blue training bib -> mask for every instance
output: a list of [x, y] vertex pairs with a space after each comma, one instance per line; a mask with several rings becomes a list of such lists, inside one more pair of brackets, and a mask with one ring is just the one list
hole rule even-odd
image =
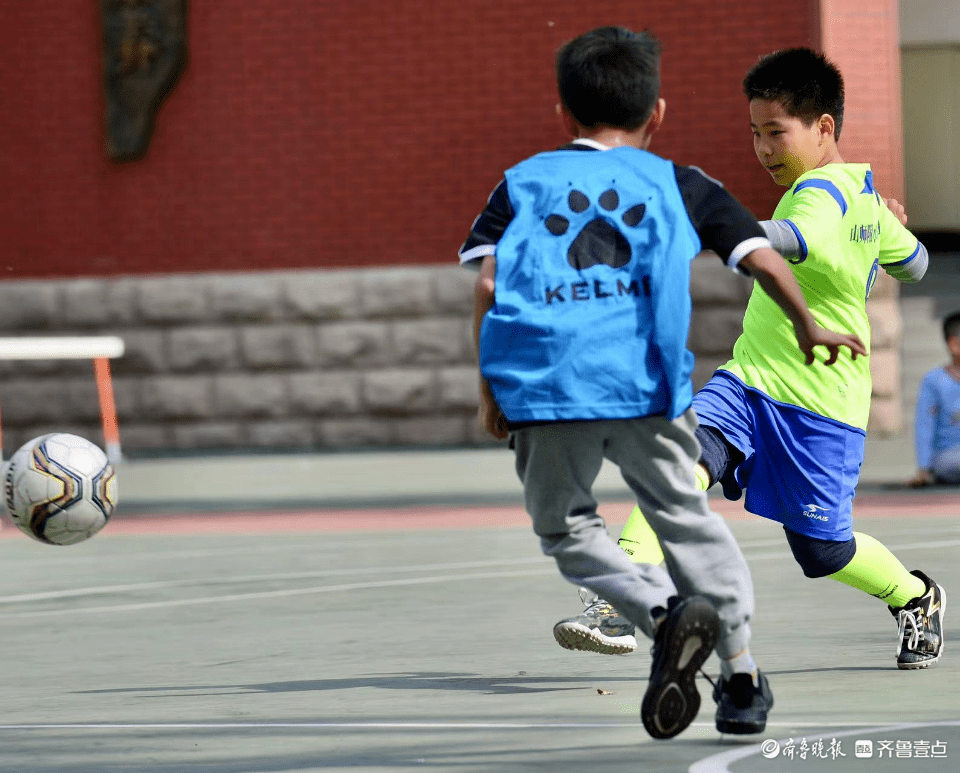
[[539, 154], [506, 171], [507, 188], [515, 215], [496, 247], [495, 304], [481, 324], [480, 366], [509, 422], [608, 419], [664, 414], [672, 419], [686, 411], [692, 400], [693, 356], [686, 347], [690, 318], [689, 265], [700, 249], [700, 241], [687, 214], [671, 162], [635, 148], [619, 148], [603, 151], [563, 150]]

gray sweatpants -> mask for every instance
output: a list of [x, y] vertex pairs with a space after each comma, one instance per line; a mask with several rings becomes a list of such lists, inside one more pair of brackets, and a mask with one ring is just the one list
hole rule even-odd
[[[694, 469], [700, 447], [695, 438], [696, 416], [692, 409], [673, 421], [655, 415], [638, 419], [544, 424], [519, 428], [514, 433], [517, 472], [524, 486], [526, 507], [545, 554], [554, 557], [562, 575], [572, 583], [591, 589], [652, 638], [651, 609], [666, 606], [670, 595], [707, 597], [719, 613], [722, 629], [716, 653], [723, 659], [737, 654], [748, 645], [754, 602], [752, 581], [747, 563], [725, 521], [709, 509], [706, 495], [695, 483]], [[617, 464], [662, 547], [666, 567], [633, 563], [609, 535], [591, 490], [605, 457]]]

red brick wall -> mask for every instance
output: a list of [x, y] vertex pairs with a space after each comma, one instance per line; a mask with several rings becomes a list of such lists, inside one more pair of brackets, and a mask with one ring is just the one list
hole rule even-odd
[[0, 19], [0, 100], [4, 113], [0, 126], [5, 171], [0, 202], [0, 268], [6, 277], [96, 275], [449, 262], [502, 169], [564, 139], [554, 113], [553, 54], [559, 43], [591, 27], [612, 22], [652, 30], [665, 42], [663, 94], [668, 103], [667, 120], [653, 150], [718, 176], [759, 215], [768, 215], [780, 193], [754, 160], [739, 79], [757, 56], [781, 46], [819, 43], [818, 2], [773, 5], [757, 0], [655, 0], [642, 4], [597, 0], [591, 3], [462, 1], [410, 7], [387, 0], [326, 4], [297, 0], [188, 2], [189, 59], [185, 73], [159, 112], [156, 132], [144, 161], [112, 164], [103, 151], [99, 3], [7, 3]]
[[871, 162], [877, 188], [885, 196], [904, 201], [903, 144], [901, 102], [899, 14], [898, 0], [873, 0], [869, 4], [858, 0], [822, 0], [822, 43], [824, 52], [840, 67], [845, 79], [845, 121], [840, 143], [841, 154], [847, 162]]

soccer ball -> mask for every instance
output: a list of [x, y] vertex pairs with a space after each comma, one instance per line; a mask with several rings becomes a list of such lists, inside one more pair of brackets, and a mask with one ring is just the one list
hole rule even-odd
[[117, 499], [115, 472], [102, 450], [94, 444], [79, 436], [62, 433], [55, 433], [37, 437], [23, 445], [4, 466], [2, 476], [3, 498], [8, 514], [19, 529], [29, 536], [46, 544], [67, 545], [78, 543], [92, 537], [104, 527], [114, 511]]

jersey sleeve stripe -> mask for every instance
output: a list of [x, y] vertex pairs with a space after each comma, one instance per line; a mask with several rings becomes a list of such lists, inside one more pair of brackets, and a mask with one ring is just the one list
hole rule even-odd
[[799, 257], [806, 258], [808, 254], [808, 247], [798, 227], [789, 219], [782, 220], [792, 229], [799, 243], [800, 250], [799, 251]]
[[845, 216], [848, 206], [842, 194], [835, 184], [827, 180], [811, 179], [803, 182], [796, 186], [794, 190], [794, 194], [806, 188], [818, 188], [823, 190], [831, 195], [841, 208], [841, 213]]
[[907, 259], [892, 263], [882, 264], [883, 269], [892, 277], [902, 282], [913, 283], [920, 281], [927, 271], [929, 260], [928, 252], [922, 243], [918, 242], [917, 248]]
[[922, 246], [918, 240], [917, 247], [910, 256], [902, 260], [886, 264], [884, 265], [887, 267], [892, 267], [901, 266], [911, 262], [916, 259], [920, 252]]

